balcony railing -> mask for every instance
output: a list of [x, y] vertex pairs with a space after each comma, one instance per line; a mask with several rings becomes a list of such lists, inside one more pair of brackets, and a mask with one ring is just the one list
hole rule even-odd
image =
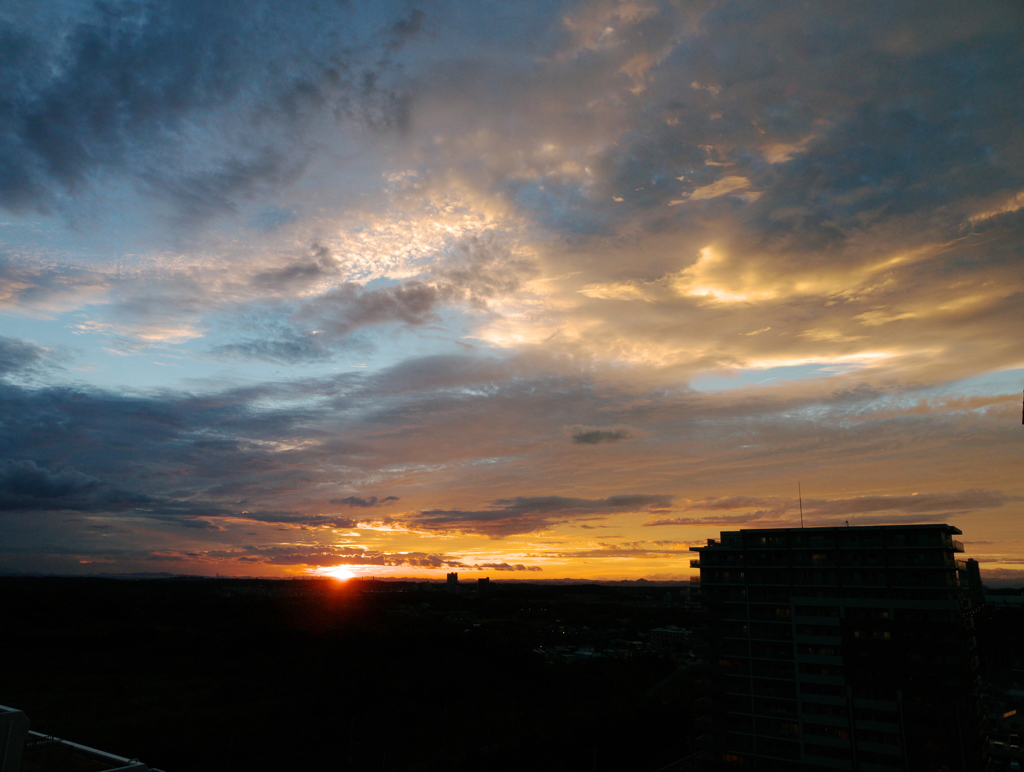
[[962, 542], [955, 540], [951, 540], [952, 542], [953, 550], [956, 552], [964, 552], [964, 546]]
[[699, 568], [701, 564], [700, 565], [700, 560], [701, 559], [697, 558], [695, 559], [691, 559], [689, 562], [690, 567], [693, 568]]

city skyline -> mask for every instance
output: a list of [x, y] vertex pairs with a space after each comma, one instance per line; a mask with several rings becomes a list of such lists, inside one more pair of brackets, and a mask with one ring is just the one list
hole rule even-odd
[[691, 548], [729, 528], [944, 523], [959, 527], [986, 583], [1024, 585], [1024, 539], [1021, 535], [1022, 241], [1024, 214], [1024, 9], [1012, 2], [795, 4], [614, 2], [521, 4], [311, 2], [285, 16], [267, 2], [18, 2], [0, 10], [5, 57], [0, 73], [0, 570], [18, 572], [374, 577], [686, 580]]

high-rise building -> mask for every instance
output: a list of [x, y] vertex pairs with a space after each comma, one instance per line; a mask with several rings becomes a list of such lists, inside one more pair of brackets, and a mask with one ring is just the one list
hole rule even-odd
[[707, 657], [710, 665], [708, 755], [712, 769], [966, 772], [983, 768], [977, 697], [977, 664], [969, 607], [971, 575], [955, 555], [964, 548], [952, 538], [962, 532], [950, 525], [927, 525], [760, 529], [727, 532], [697, 548], [702, 604], [706, 613]]

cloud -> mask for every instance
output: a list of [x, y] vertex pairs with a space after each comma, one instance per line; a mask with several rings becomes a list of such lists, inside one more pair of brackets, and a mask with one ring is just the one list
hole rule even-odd
[[369, 290], [355, 283], [347, 283], [331, 290], [312, 301], [300, 313], [301, 318], [313, 321], [328, 335], [343, 337], [359, 327], [392, 322], [415, 326], [424, 324], [436, 318], [435, 309], [444, 298], [446, 293], [436, 287], [417, 280], [410, 280], [394, 286]]
[[594, 444], [613, 443], [634, 438], [635, 434], [630, 427], [594, 427], [577, 425], [570, 428], [572, 442], [576, 444]]
[[535, 572], [544, 570], [540, 566], [519, 564], [511, 564], [505, 562], [501, 563], [488, 563], [474, 564], [471, 568], [480, 570], [513, 571], [531, 571]]
[[828, 501], [809, 500], [808, 504], [813, 514], [835, 517], [848, 514], [887, 511], [894, 511], [908, 514], [961, 513], [981, 509], [996, 508], [1019, 498], [998, 491], [979, 489], [970, 489], [954, 493], [935, 493], [913, 494], [905, 496], [864, 496]]
[[287, 512], [252, 512], [244, 511], [226, 513], [230, 518], [264, 523], [311, 527], [324, 527], [338, 529], [348, 529], [357, 527], [359, 521], [349, 518], [343, 518], [327, 515], [315, 514], [315, 515]]
[[46, 352], [42, 348], [20, 340], [0, 336], [0, 377], [7, 374], [31, 369], [41, 363]]
[[663, 510], [671, 505], [672, 496], [657, 494], [625, 494], [599, 499], [568, 498], [557, 496], [533, 497], [520, 497], [493, 500], [491, 509], [479, 510], [426, 510], [404, 517], [409, 525], [431, 531], [453, 531], [477, 534], [495, 538], [543, 530], [556, 523], [584, 519], [601, 518], [614, 513]]
[[503, 562], [468, 563], [459, 557], [448, 554], [417, 551], [401, 552], [390, 552], [347, 546], [320, 546], [296, 544], [266, 546], [252, 545], [221, 549], [193, 550], [184, 552], [160, 551], [147, 553], [147, 559], [181, 561], [188, 560], [211, 564], [223, 564], [238, 563], [269, 566], [303, 566], [313, 568], [344, 566], [402, 567], [416, 569], [518, 572], [538, 572], [543, 570], [540, 566]]
[[[807, 521], [827, 524], [968, 516], [993, 541], [1020, 485], [1009, 465], [1017, 422], [1024, 126], [1018, 8], [1010, 2], [805, 5], [800, 16], [752, 3], [432, 4], [311, 2], [285, 15], [266, 2], [54, 2], [25, 4], [0, 22], [0, 204], [3, 208], [0, 304], [24, 341], [0, 345], [0, 456], [97, 487], [5, 495], [21, 507], [117, 514], [129, 539], [182, 548], [247, 533], [260, 544], [361, 527], [369, 553], [447, 555], [434, 541], [553, 532], [567, 554], [592, 552], [629, 565], [659, 561], [655, 543], [635, 548], [642, 516], [651, 522], [792, 525], [800, 514], [793, 496], [730, 496], [686, 502], [707, 492], [795, 490], [794, 469], [840, 495], [804, 502]], [[539, 548], [524, 539], [485, 559], [513, 565]], [[43, 370], [51, 351], [72, 350], [87, 369]], [[614, 492], [673, 492], [677, 498], [617, 506]], [[401, 495], [402, 517], [383, 518], [373, 491]], [[571, 537], [620, 533], [609, 548]], [[84, 543], [84, 527], [53, 531]], [[917, 497], [860, 495], [916, 489]], [[49, 522], [41, 509], [17, 526]]]
[[[1003, 281], [1016, 250], [1013, 232], [991, 231], [976, 254], [974, 234], [952, 246], [972, 216], [1005, 209], [1021, 191], [1011, 152], [1021, 131], [1012, 86], [1017, 52], [994, 4], [983, 3], [972, 18], [944, 5], [956, 33], [935, 26], [919, 7], [809, 13], [806, 23], [833, 29], [833, 46], [808, 48], [784, 13], [735, 10], [653, 3], [637, 16], [595, 9], [534, 9], [468, 14], [438, 3], [422, 16], [388, 5], [373, 14], [318, 3], [268, 29], [265, 5], [222, 4], [217, 11], [183, 3], [101, 14], [89, 5], [59, 24], [66, 51], [49, 41], [56, 18], [8, 22], [27, 64], [15, 68], [18, 101], [11, 141], [26, 152], [11, 155], [48, 201], [102, 178], [166, 191], [181, 211], [229, 211], [251, 196], [258, 212], [292, 212], [296, 252], [263, 253], [217, 274], [222, 254], [188, 268], [203, 280], [160, 303], [147, 294], [105, 310], [137, 321], [166, 307], [179, 333], [204, 334], [202, 315], [221, 310], [244, 326], [260, 303], [288, 299], [266, 312], [275, 319], [209, 345], [213, 356], [285, 363], [322, 363], [357, 345], [354, 333], [387, 324], [420, 330], [445, 323], [452, 308], [487, 310], [465, 323], [487, 342], [511, 348], [535, 340], [548, 353], [655, 368], [674, 381], [706, 369], [843, 360], [854, 370], [877, 365], [877, 375], [980, 371], [1010, 357], [1010, 345], [971, 346], [960, 308], [974, 308], [972, 321], [994, 333], [1012, 321], [1016, 283]], [[19, 126], [52, 102], [60, 135], [80, 143], [60, 173], [45, 171], [52, 142], [28, 152]], [[327, 158], [347, 158], [344, 218], [331, 220], [320, 175]], [[370, 124], [376, 110], [397, 136], [352, 148], [333, 118]], [[435, 239], [425, 235], [440, 194], [437, 236], [463, 215], [478, 226]], [[524, 28], [533, 30], [531, 67], [515, 66]], [[872, 23], [872, 12], [884, 13], [909, 46]], [[150, 328], [120, 321], [125, 329], [173, 332], [168, 318]], [[699, 310], [710, 303], [730, 307], [713, 321]], [[178, 41], [196, 55], [190, 68], [180, 64]], [[398, 72], [398, 59], [421, 75], [415, 84]], [[762, 192], [756, 201], [713, 192]], [[260, 41], [260, 63], [243, 41]], [[340, 55], [333, 34], [352, 44]], [[450, 31], [435, 39], [412, 30]], [[367, 287], [370, 277], [394, 283]], [[290, 53], [301, 40], [305, 58]]]
[[[872, 495], [829, 500], [808, 498], [803, 501], [803, 518], [807, 523], [821, 525], [835, 524], [842, 518], [852, 520], [851, 525], [883, 524], [889, 522], [925, 522], [968, 514], [978, 510], [993, 509], [1022, 498], [998, 491], [981, 489], [968, 489], [954, 493], [916, 493], [908, 495]], [[676, 509], [686, 512], [752, 510], [740, 514], [687, 517], [654, 518], [646, 522], [647, 526], [670, 525], [732, 525], [791, 522], [800, 510], [800, 503], [794, 498], [733, 496], [689, 502]], [[881, 517], [874, 513], [887, 513]]]
[[727, 497], [701, 500], [697, 502], [688, 502], [684, 505], [684, 509], [691, 510], [695, 509], [706, 510], [721, 510], [744, 509], [767, 506], [771, 503], [785, 502], [787, 506], [792, 506], [793, 499], [784, 499], [742, 496]]
[[750, 181], [744, 177], [736, 176], [725, 176], [715, 182], [705, 186], [698, 188], [691, 193], [688, 200], [693, 201], [714, 198], [744, 189], [750, 186]]
[[[658, 541], [650, 542], [643, 541], [628, 543], [599, 543], [596, 548], [560, 552], [544, 553], [544, 557], [576, 560], [597, 558], [602, 559], [606, 558], [615, 559], [619, 558], [636, 559], [666, 559], [679, 560], [689, 555], [686, 543], [674, 541]], [[648, 543], [656, 545], [658, 549], [652, 549], [646, 546]]]
[[[812, 12], [808, 23], [836, 30], [832, 46], [807, 49], [786, 14], [756, 14], [749, 7], [730, 11], [694, 6], [690, 15], [652, 3], [645, 20], [598, 24], [584, 8], [566, 16], [568, 29], [610, 30], [605, 38], [549, 59], [528, 92], [578, 88], [573, 104], [603, 130], [574, 124], [573, 116], [533, 107], [547, 138], [510, 134], [500, 119], [485, 121], [472, 157], [489, 179], [503, 179], [519, 208], [572, 245], [544, 244], [552, 253], [544, 313], [525, 310], [515, 322], [494, 323], [492, 341], [530, 341], [570, 357], [673, 369], [682, 377], [696, 370], [835, 360], [846, 355], [857, 370], [877, 363], [879, 375], [929, 372], [929, 378], [947, 378], [950, 365], [977, 373], [1012, 358], [1009, 352], [975, 351], [969, 368], [953, 353], [965, 328], [939, 308], [977, 307], [973, 320], [999, 339], [1010, 318], [1000, 295], [1018, 292], [1019, 283], [1005, 272], [1004, 257], [976, 255], [968, 269], [961, 261], [976, 248], [959, 230], [968, 217], [1001, 208], [1019, 192], [1017, 160], [993, 162], [985, 149], [1000, 146], [1010, 154], [1021, 133], [1009, 62], [1020, 63], [1015, 40], [998, 21], [1000, 5], [986, 4], [978, 17], [968, 18], [946, 5], [961, 30], [938, 29], [919, 6], [893, 11], [891, 21], [915, 46], [894, 45], [889, 32], [872, 25], [866, 8], [837, 15]], [[622, 68], [642, 54], [654, 64], [646, 69], [637, 111], [618, 107], [637, 97]], [[879, 330], [866, 321], [897, 306], [894, 330]], [[586, 56], [590, 78], [579, 77], [567, 64]], [[694, 306], [728, 303], [728, 311], [707, 316]], [[1000, 251], [1018, 240], [1006, 232], [992, 238]], [[949, 89], [942, 74], [951, 69], [966, 75]], [[748, 40], [741, 55], [722, 41]], [[1001, 277], [983, 289], [980, 274]], [[519, 152], [502, 154], [497, 144], [507, 143]], [[761, 198], [723, 195], [757, 191]], [[950, 273], [966, 281], [951, 289]], [[990, 119], [1006, 134], [985, 128]], [[755, 339], [740, 337], [769, 328]]]
[[225, 530], [222, 526], [209, 520], [200, 518], [183, 519], [179, 523], [180, 527], [201, 530], [206, 530], [221, 531]]
[[214, 348], [214, 353], [219, 356], [261, 360], [275, 363], [292, 364], [326, 361], [332, 357], [332, 352], [323, 345], [322, 341], [313, 336], [292, 330], [285, 330], [282, 337], [275, 339], [254, 339], [220, 345]]
[[354, 547], [320, 547], [294, 545], [290, 546], [252, 546], [222, 550], [209, 550], [196, 553], [194, 557], [217, 561], [224, 560], [287, 566], [333, 567], [342, 565], [403, 566], [414, 568], [468, 568], [465, 563], [448, 555], [419, 552], [390, 553]]
[[375, 496], [370, 496], [365, 498], [353, 496], [337, 499], [330, 499], [331, 503], [341, 505], [353, 507], [363, 508], [383, 506], [400, 500], [398, 496], [391, 495], [379, 499]]
[[252, 283], [262, 289], [271, 289], [277, 292], [300, 290], [311, 284], [337, 275], [341, 271], [341, 266], [328, 247], [318, 243], [313, 243], [307, 255], [281, 266], [276, 266], [257, 273], [251, 279]]
[[[468, 313], [486, 313], [490, 303], [513, 294], [536, 269], [529, 259], [515, 254], [501, 236], [489, 231], [439, 245], [431, 263], [415, 271], [418, 275], [401, 279], [378, 277], [383, 286], [342, 279], [352, 266], [343, 267], [343, 258], [322, 245], [315, 243], [310, 255], [258, 273], [250, 281], [254, 291], [270, 295], [261, 305], [253, 305], [245, 317], [237, 319], [235, 326], [249, 330], [260, 328], [260, 336], [216, 346], [216, 355], [290, 363], [325, 361], [341, 350], [350, 350], [361, 345], [354, 337], [357, 332], [382, 325], [399, 325], [408, 330], [439, 324], [444, 310], [460, 306]], [[306, 289], [301, 303], [279, 301], [273, 298]], [[414, 270], [406, 266], [404, 274]]]
[[338, 350], [355, 348], [360, 345], [353, 342], [353, 334], [364, 328], [385, 325], [398, 325], [408, 328], [421, 327], [437, 320], [441, 303], [454, 297], [452, 293], [419, 280], [410, 280], [379, 289], [368, 289], [354, 282], [342, 283], [304, 302], [297, 309], [288, 304], [268, 303], [250, 312], [245, 324], [235, 324], [246, 329], [261, 328], [261, 336], [219, 345], [213, 349], [218, 356], [241, 357], [288, 363], [322, 361], [332, 358]]
[[1024, 569], [1014, 569], [995, 567], [996, 568], [988, 567], [983, 562], [981, 567], [981, 572], [983, 584], [993, 587], [1002, 588], [1012, 587], [1013, 588], [1019, 588], [1024, 587]]
[[107, 481], [70, 469], [55, 472], [32, 461], [0, 458], [0, 511], [70, 510], [81, 511], [116, 510], [136, 507], [150, 502], [149, 497], [119, 488]]
[[12, 59], [0, 83], [6, 117], [0, 136], [0, 205], [15, 211], [60, 207], [64, 197], [79, 198], [104, 175], [117, 174], [172, 202], [183, 216], [200, 217], [233, 208], [233, 198], [295, 175], [304, 162], [296, 147], [311, 119], [325, 112], [382, 127], [402, 123], [402, 97], [386, 81], [388, 53], [418, 29], [403, 16], [380, 23], [369, 14], [318, 1], [284, 16], [268, 5], [228, 1], [215, 7], [187, 0], [171, 4], [147, 2], [109, 7], [96, 3], [42, 5], [33, 13], [6, 17], [0, 30]]
[[792, 517], [781, 523], [782, 515], [764, 512], [757, 512], [741, 515], [701, 517], [688, 518], [678, 517], [659, 517], [645, 521], [644, 526], [704, 525], [714, 525], [733, 526], [770, 523], [764, 527], [790, 527], [792, 523]]
[[100, 272], [81, 267], [65, 265], [48, 265], [21, 259], [11, 254], [0, 254], [0, 307], [13, 311], [20, 311], [35, 315], [42, 313], [48, 315], [59, 313], [70, 307], [103, 297], [110, 283], [109, 279]]

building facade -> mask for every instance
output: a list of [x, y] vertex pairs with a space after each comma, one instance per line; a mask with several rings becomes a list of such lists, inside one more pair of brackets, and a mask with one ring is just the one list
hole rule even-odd
[[712, 769], [968, 772], [983, 768], [977, 695], [978, 676], [969, 608], [971, 576], [956, 554], [964, 549], [953, 537], [962, 533], [948, 524], [822, 528], [763, 529], [722, 532], [721, 538], [691, 549], [699, 554], [701, 600], [706, 613], [709, 670], [709, 755]]

